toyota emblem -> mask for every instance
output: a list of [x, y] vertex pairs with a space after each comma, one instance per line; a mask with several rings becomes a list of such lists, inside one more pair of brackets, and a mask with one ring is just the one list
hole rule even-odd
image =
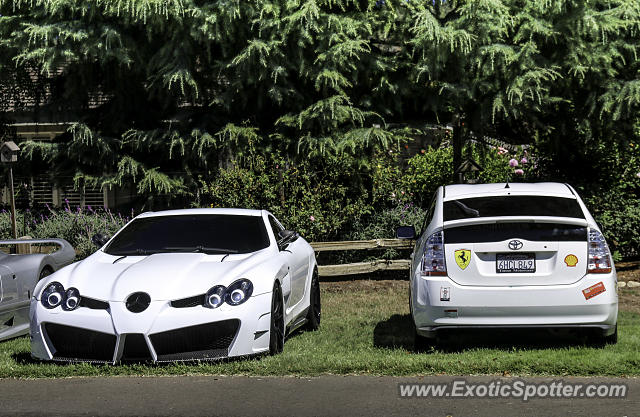
[[523, 247], [523, 243], [521, 241], [517, 240], [511, 240], [508, 244], [509, 249], [514, 250], [518, 250], [522, 248]]

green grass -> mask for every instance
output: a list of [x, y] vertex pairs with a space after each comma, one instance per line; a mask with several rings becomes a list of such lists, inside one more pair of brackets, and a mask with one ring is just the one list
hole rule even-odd
[[0, 377], [32, 378], [107, 375], [183, 375], [188, 374], [255, 375], [291, 375], [310, 376], [324, 374], [371, 374], [375, 375], [470, 374], [551, 375], [557, 376], [568, 375], [594, 376], [615, 375], [640, 376], [640, 316], [622, 311], [619, 318], [619, 344], [612, 346], [600, 347], [586, 346], [577, 338], [560, 338], [554, 345], [544, 341], [552, 338], [538, 339], [531, 334], [515, 339], [508, 333], [483, 333], [482, 339], [466, 335], [461, 344], [454, 345], [446, 344], [429, 353], [413, 353], [412, 348], [412, 329], [408, 314], [406, 282], [382, 282], [368, 281], [359, 284], [357, 291], [347, 285], [329, 285], [323, 291], [323, 317], [320, 331], [314, 332], [300, 332], [286, 341], [284, 353], [278, 356], [221, 362], [195, 364], [98, 366], [87, 364], [66, 364], [38, 363], [30, 359], [28, 338], [20, 338], [0, 343]]

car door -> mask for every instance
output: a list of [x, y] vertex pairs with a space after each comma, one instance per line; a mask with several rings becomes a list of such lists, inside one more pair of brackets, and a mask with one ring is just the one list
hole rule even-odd
[[289, 270], [291, 281], [291, 292], [287, 304], [287, 309], [290, 310], [296, 306], [303, 298], [306, 286], [306, 282], [309, 270], [309, 255], [305, 249], [306, 247], [304, 240], [300, 238], [296, 238], [286, 243], [282, 243], [279, 233], [285, 230], [279, 221], [269, 214], [269, 222], [275, 238], [279, 243], [281, 253], [285, 255], [289, 266]]
[[0, 285], [2, 288], [1, 295], [2, 293], [0, 304], [1, 302], [1, 307], [5, 307], [18, 301], [17, 287], [16, 282], [16, 277], [14, 271], [10, 268], [4, 265], [0, 265]]
[[16, 281], [12, 270], [6, 266], [0, 264], [0, 337], [6, 330], [10, 330], [13, 325], [13, 317], [15, 316], [18, 305]]

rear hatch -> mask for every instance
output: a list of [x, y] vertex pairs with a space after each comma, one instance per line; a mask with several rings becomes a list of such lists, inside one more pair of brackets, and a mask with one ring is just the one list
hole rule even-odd
[[444, 203], [444, 232], [445, 254], [448, 276], [455, 282], [461, 285], [490, 286], [558, 285], [575, 283], [586, 274], [588, 229], [586, 220], [576, 199], [562, 197], [519, 196], [504, 196], [480, 197], [448, 201]]

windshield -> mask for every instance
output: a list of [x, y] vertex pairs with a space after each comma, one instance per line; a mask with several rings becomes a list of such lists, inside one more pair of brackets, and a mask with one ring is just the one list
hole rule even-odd
[[448, 221], [468, 218], [514, 216], [547, 216], [577, 218], [584, 219], [584, 214], [576, 199], [569, 198], [542, 196], [529, 196], [518, 195], [514, 196], [499, 196], [468, 198], [444, 202], [444, 221]]
[[155, 253], [184, 252], [196, 252], [212, 254], [225, 254], [248, 253], [269, 247], [269, 239], [262, 217], [256, 216], [205, 214], [197, 215], [183, 215], [148, 217], [134, 220], [115, 236], [111, 243], [105, 249], [105, 253], [118, 256], [139, 255], [149, 255]]

